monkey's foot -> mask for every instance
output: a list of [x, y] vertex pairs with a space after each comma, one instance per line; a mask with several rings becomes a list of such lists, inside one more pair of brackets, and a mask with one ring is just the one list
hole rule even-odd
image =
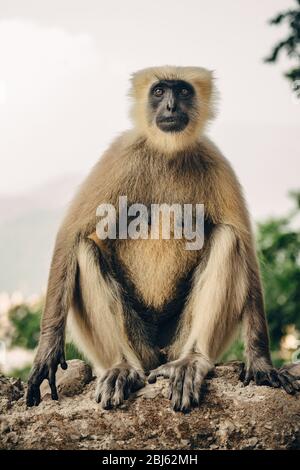
[[291, 374], [285, 370], [278, 370], [270, 366], [265, 368], [265, 370], [257, 369], [253, 366], [248, 368], [243, 364], [239, 379], [243, 382], [244, 386], [246, 386], [253, 380], [256, 385], [263, 385], [272, 387], [277, 388], [282, 387], [287, 393], [292, 394], [300, 390], [300, 383], [296, 382], [300, 380], [300, 376], [296, 376]]
[[118, 407], [128, 398], [130, 394], [145, 386], [145, 378], [143, 372], [133, 367], [126, 363], [122, 363], [106, 371], [103, 376], [99, 378], [96, 388], [96, 393], [95, 398], [98, 404], [99, 402], [104, 410]]
[[185, 358], [173, 361], [163, 365], [150, 372], [148, 379], [149, 384], [156, 382], [157, 377], [161, 376], [165, 378], [169, 378], [169, 398], [171, 401], [173, 409], [176, 411], [188, 412], [193, 406], [199, 406], [201, 391], [201, 386], [206, 375], [213, 366], [209, 361], [200, 355], [196, 354], [191, 354]]

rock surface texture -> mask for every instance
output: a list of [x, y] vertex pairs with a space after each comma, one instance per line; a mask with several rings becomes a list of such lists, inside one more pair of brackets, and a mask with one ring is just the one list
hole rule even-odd
[[[203, 389], [203, 398], [201, 407], [186, 415], [172, 411], [167, 396], [167, 381], [163, 379], [154, 384], [146, 386], [117, 410], [103, 411], [94, 400], [95, 380], [88, 365], [78, 360], [69, 361], [68, 371], [58, 371], [57, 383], [60, 399], [57, 403], [50, 399], [47, 383], [43, 384], [42, 390], [43, 402], [37, 407], [26, 409], [24, 394], [27, 388], [20, 381], [0, 376], [0, 449], [7, 449], [152, 449], [300, 449], [300, 395], [290, 396], [280, 389], [273, 389], [263, 386], [259, 387], [252, 384], [244, 388], [238, 380], [240, 363], [232, 363], [217, 366], [214, 372], [205, 382]], [[299, 375], [300, 365], [294, 365], [289, 371]]]

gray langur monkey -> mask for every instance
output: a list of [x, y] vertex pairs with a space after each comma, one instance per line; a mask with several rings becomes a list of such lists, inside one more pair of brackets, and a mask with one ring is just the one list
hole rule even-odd
[[[53, 399], [58, 399], [54, 376], [59, 365], [66, 369], [64, 346], [67, 319], [74, 342], [92, 364], [98, 376], [96, 399], [106, 409], [118, 406], [134, 391], [143, 386], [147, 373], [149, 382], [154, 382], [159, 375], [170, 380], [170, 397], [174, 409], [185, 411], [199, 404], [201, 384], [217, 359], [231, 341], [239, 325], [244, 322], [246, 363], [242, 376], [245, 385], [253, 380], [259, 385], [282, 387], [290, 394], [300, 389], [297, 379], [286, 371], [278, 371], [272, 366], [259, 270], [249, 218], [239, 183], [230, 165], [214, 144], [204, 134], [205, 127], [214, 114], [214, 88], [212, 73], [204, 68], [164, 66], [142, 70], [133, 75], [131, 95], [133, 99], [132, 116], [135, 126], [116, 139], [95, 166], [75, 197], [58, 233], [52, 261], [38, 349], [28, 383], [27, 405], [39, 405], [41, 381], [48, 379]], [[119, 195], [126, 195], [130, 203], [142, 203], [148, 207], [153, 203], [205, 204], [205, 242], [201, 250], [185, 250], [185, 239], [98, 239], [96, 232], [96, 210], [100, 203], [109, 203], [117, 207]]]

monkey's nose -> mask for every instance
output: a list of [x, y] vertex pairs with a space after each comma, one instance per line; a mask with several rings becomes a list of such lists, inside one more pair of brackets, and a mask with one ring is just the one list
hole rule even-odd
[[168, 100], [167, 106], [167, 110], [170, 112], [175, 112], [176, 110], [176, 102], [174, 100], [170, 100], [169, 102]]

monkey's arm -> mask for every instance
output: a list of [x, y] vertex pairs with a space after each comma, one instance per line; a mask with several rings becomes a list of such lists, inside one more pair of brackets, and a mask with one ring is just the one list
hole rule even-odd
[[66, 237], [62, 237], [59, 232], [57, 238], [51, 265], [44, 311], [42, 316], [40, 338], [37, 352], [29, 378], [28, 384], [27, 401], [28, 406], [38, 405], [40, 401], [40, 385], [44, 379], [48, 379], [51, 390], [52, 399], [57, 400], [58, 398], [55, 382], [55, 376], [58, 364], [65, 370], [67, 367], [64, 350], [65, 328], [68, 311], [70, 307], [74, 291], [77, 261], [76, 258], [76, 248], [78, 241], [74, 237], [72, 241]]

